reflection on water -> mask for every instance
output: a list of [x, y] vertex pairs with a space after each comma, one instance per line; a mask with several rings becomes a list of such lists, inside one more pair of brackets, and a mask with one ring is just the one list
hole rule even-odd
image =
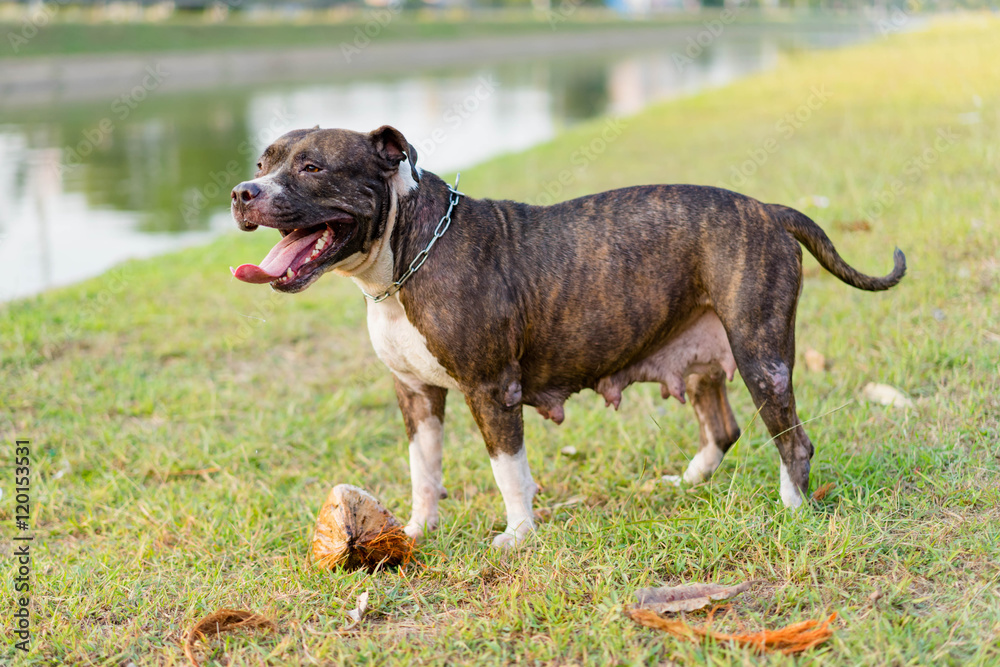
[[[439, 174], [465, 168], [497, 154], [524, 149], [552, 137], [562, 128], [598, 115], [633, 113], [655, 100], [724, 84], [747, 73], [774, 66], [781, 48], [810, 46], [787, 36], [765, 35], [750, 39], [718, 40], [695, 61], [679, 69], [671, 57], [678, 44], [664, 45], [662, 50], [493, 66], [360, 81], [329, 82], [163, 97], [152, 94], [133, 109], [117, 105], [75, 104], [56, 109], [8, 112], [0, 126], [0, 188], [7, 196], [0, 214], [0, 301], [92, 276], [127, 258], [149, 256], [203, 241], [233, 226], [228, 215], [229, 189], [251, 174], [257, 155], [273, 138], [292, 128], [316, 125], [368, 130], [385, 123], [397, 126], [418, 149], [422, 166]], [[840, 43], [858, 40], [860, 32], [841, 32], [833, 40]]]

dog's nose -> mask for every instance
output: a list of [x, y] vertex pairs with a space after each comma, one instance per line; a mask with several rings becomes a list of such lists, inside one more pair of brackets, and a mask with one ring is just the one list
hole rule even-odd
[[261, 190], [258, 185], [250, 181], [249, 181], [238, 184], [232, 191], [231, 196], [234, 202], [237, 201], [248, 202], [260, 195]]

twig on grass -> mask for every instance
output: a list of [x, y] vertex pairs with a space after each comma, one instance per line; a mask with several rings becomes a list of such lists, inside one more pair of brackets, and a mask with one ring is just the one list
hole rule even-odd
[[201, 666], [195, 655], [194, 648], [196, 641], [200, 638], [204, 639], [210, 636], [217, 635], [223, 632], [246, 628], [276, 630], [275, 624], [262, 615], [245, 610], [219, 609], [201, 619], [186, 631], [183, 645], [185, 654], [193, 667]]

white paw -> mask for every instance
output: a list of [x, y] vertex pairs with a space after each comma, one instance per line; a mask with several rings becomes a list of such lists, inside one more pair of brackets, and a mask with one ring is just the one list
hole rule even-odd
[[424, 538], [426, 532], [432, 531], [436, 528], [437, 520], [428, 521], [412, 519], [404, 526], [404, 532], [417, 543]]
[[699, 466], [698, 467], [693, 459], [684, 473], [683, 478], [684, 482], [691, 485], [696, 485], [702, 483], [707, 478], [707, 474]]
[[783, 461], [780, 466], [780, 495], [783, 503], [787, 508], [796, 509], [802, 505], [803, 499], [798, 488], [791, 480], [786, 467]]
[[700, 449], [691, 460], [683, 476], [685, 482], [692, 485], [699, 484], [711, 477], [722, 461], [723, 455], [722, 451], [712, 444], [708, 444]]
[[515, 528], [508, 527], [506, 531], [498, 535], [493, 539], [492, 546], [499, 549], [506, 550], [516, 550], [529, 540], [534, 534], [534, 525], [528, 521], [524, 521]]
[[803, 503], [803, 498], [796, 488], [787, 492], [784, 488], [781, 491], [781, 499], [785, 507], [794, 510], [798, 509]]

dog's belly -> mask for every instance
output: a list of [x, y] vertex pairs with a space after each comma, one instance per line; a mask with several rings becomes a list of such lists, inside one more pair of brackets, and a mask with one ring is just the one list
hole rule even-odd
[[[590, 386], [605, 398], [608, 405], [619, 406], [623, 390], [631, 384], [638, 382], [655, 382], [660, 384], [663, 397], [673, 396], [684, 403], [685, 378], [694, 373], [716, 373], [722, 370], [731, 381], [736, 369], [736, 363], [724, 328], [715, 311], [705, 310], [649, 355], [630, 363], [614, 373], [600, 377]], [[542, 416], [561, 423], [564, 416], [563, 404], [568, 396], [585, 387], [570, 387], [550, 386], [532, 392], [525, 401], [536, 407]]]
[[395, 296], [378, 303], [369, 303], [367, 315], [369, 333], [373, 347], [378, 357], [392, 370], [394, 374], [413, 388], [423, 385], [457, 389], [457, 384], [428, 349], [425, 338], [409, 321], [399, 300]]

